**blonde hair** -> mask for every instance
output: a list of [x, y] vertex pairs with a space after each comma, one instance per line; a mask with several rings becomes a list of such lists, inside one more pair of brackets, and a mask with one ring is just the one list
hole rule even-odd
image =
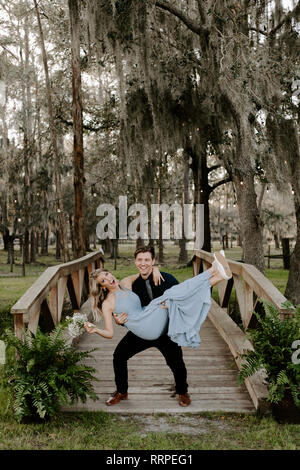
[[91, 272], [89, 276], [89, 284], [90, 296], [93, 297], [92, 309], [93, 319], [95, 321], [99, 321], [101, 317], [102, 313], [102, 305], [108, 294], [108, 290], [102, 287], [97, 281], [97, 277], [103, 272], [111, 272], [107, 270], [102, 268], [100, 268]]

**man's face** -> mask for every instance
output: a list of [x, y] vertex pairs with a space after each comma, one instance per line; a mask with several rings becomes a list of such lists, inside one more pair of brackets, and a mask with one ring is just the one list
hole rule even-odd
[[146, 252], [144, 253], [140, 253], [136, 256], [135, 260], [135, 264], [140, 273], [143, 278], [145, 277], [146, 278], [150, 275], [152, 271], [152, 267], [155, 263], [155, 259], [152, 259], [151, 253], [150, 252]]

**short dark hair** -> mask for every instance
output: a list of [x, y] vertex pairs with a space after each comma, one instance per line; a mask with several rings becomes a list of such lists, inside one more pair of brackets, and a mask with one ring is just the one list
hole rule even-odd
[[151, 254], [152, 259], [156, 258], [155, 257], [155, 251], [153, 246], [149, 245], [148, 246], [144, 246], [137, 249], [136, 250], [134, 254], [135, 259], [139, 253], [143, 253], [150, 252]]

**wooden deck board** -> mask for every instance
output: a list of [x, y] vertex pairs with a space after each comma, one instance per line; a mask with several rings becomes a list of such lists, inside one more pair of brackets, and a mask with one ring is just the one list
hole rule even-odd
[[97, 369], [96, 377], [100, 380], [94, 383], [94, 389], [100, 399], [96, 401], [89, 400], [84, 404], [80, 403], [70, 407], [64, 408], [64, 411], [102, 411], [125, 414], [180, 413], [191, 413], [195, 414], [207, 411], [216, 411], [246, 413], [255, 413], [255, 408], [246, 387], [237, 385], [237, 377], [238, 369], [228, 347], [208, 318], [200, 330], [201, 342], [199, 349], [182, 348], [188, 375], [187, 380], [192, 401], [190, 407], [182, 407], [178, 405], [178, 397], [174, 393], [174, 382], [172, 374], [160, 352], [154, 348], [149, 349], [131, 358], [128, 363], [129, 391], [129, 398], [116, 405], [108, 407], [105, 402], [115, 389], [113, 366], [112, 362], [114, 349], [120, 340], [126, 333], [127, 329], [120, 327], [115, 328], [115, 334], [113, 340], [106, 340], [96, 335], [83, 334], [77, 346], [79, 350], [84, 350], [100, 348], [93, 353], [93, 359], [86, 359], [85, 362]]

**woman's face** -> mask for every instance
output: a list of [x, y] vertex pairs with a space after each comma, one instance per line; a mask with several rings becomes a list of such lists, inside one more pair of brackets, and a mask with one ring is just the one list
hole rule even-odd
[[106, 288], [110, 290], [116, 287], [118, 283], [117, 279], [109, 272], [105, 271], [103, 271], [98, 275], [97, 280], [101, 286], [101, 287]]

